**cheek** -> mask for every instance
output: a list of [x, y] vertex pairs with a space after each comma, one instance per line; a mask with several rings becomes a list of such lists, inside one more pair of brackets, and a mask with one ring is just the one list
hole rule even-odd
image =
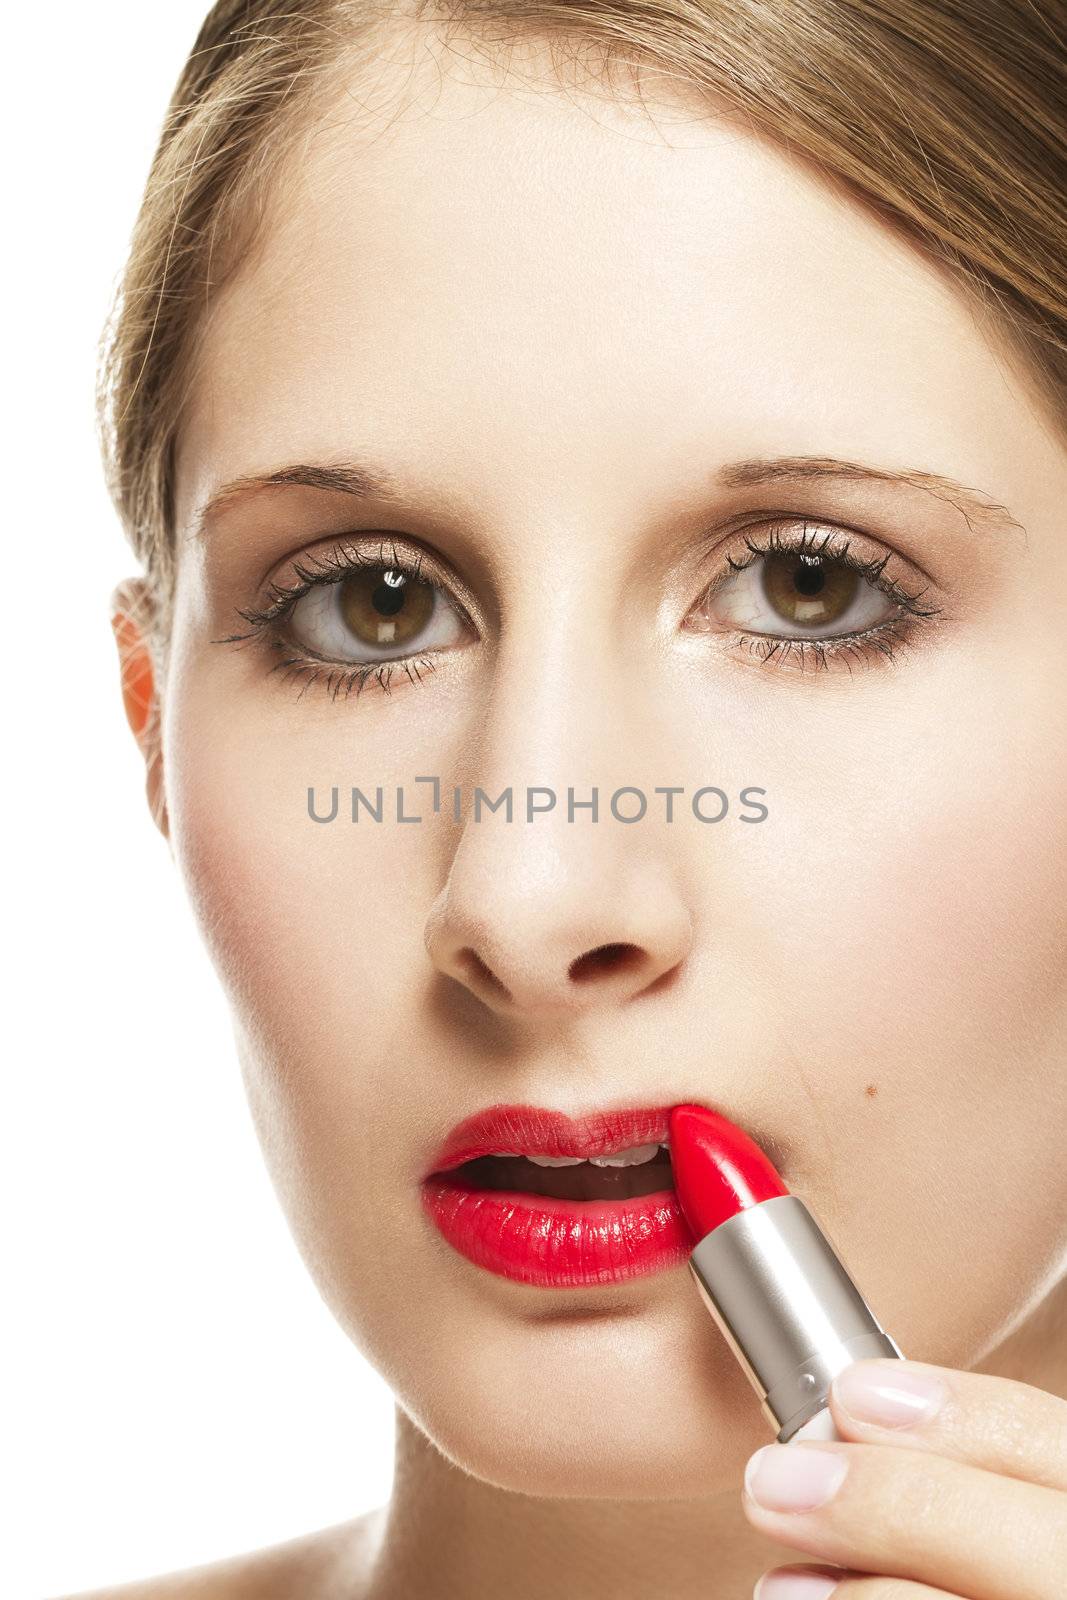
[[[443, 837], [424, 825], [398, 825], [395, 791], [405, 788], [405, 813], [425, 810], [423, 789], [412, 789], [411, 773], [447, 770], [447, 750], [459, 732], [418, 702], [433, 698], [419, 688], [394, 692], [403, 709], [386, 708], [381, 690], [368, 687], [360, 704], [333, 704], [326, 695], [269, 681], [265, 661], [201, 665], [192, 648], [169, 688], [163, 760], [175, 851], [204, 936], [244, 1026], [268, 1041], [271, 1053], [300, 1059], [303, 1044], [312, 1075], [328, 1040], [335, 1055], [348, 1058], [355, 1037], [372, 1056], [376, 1038], [397, 1039], [413, 1009], [408, 983], [415, 958], [425, 965], [422, 925], [438, 883]], [[353, 785], [371, 798], [382, 789], [383, 820], [350, 822]], [[309, 788], [316, 816], [329, 816], [332, 791], [338, 794], [337, 820], [323, 825], [309, 813]]]
[[942, 674], [900, 678], [881, 705], [866, 703], [862, 715], [846, 703], [818, 729], [828, 757], [815, 761], [810, 723], [781, 754], [777, 832], [764, 828], [748, 889], [773, 910], [758, 952], [760, 975], [774, 1006], [768, 1052], [785, 1081], [800, 1080], [808, 1104], [799, 1103], [809, 1133], [791, 1181], [812, 1203], [907, 1355], [962, 1365], [979, 1357], [1044, 1288], [1067, 1239], [1067, 1176], [1060, 1139], [1067, 1114], [1067, 822], [1065, 746], [1049, 733], [1061, 716], [1061, 690], [1034, 661], [1012, 674], [947, 663]]
[[[304, 723], [263, 696], [218, 720], [219, 692], [192, 675], [174, 689], [165, 751], [173, 845], [202, 933], [231, 1003], [250, 1104], [279, 1196], [319, 1285], [351, 1301], [353, 1281], [361, 1283], [360, 1298], [389, 1290], [399, 1271], [380, 1229], [363, 1225], [379, 1199], [404, 1187], [414, 1196], [420, 1142], [409, 1123], [420, 1080], [422, 1042], [416, 1027], [428, 971], [421, 930], [438, 881], [434, 839], [425, 825], [345, 821], [344, 785], [383, 786], [386, 802], [412, 771], [438, 771], [438, 760], [424, 749], [374, 732], [385, 724], [358, 708], [333, 715], [308, 707]], [[343, 788], [337, 822], [318, 825], [308, 815], [309, 783], [323, 802], [334, 782]], [[395, 1219], [401, 1230], [421, 1224], [415, 1201]], [[344, 749], [357, 725], [365, 731], [359, 749]], [[419, 808], [409, 789], [408, 813]]]

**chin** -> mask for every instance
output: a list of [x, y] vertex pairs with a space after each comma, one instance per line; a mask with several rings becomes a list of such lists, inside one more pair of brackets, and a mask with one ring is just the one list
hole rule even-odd
[[399, 1395], [404, 1411], [445, 1457], [462, 1470], [497, 1487], [533, 1496], [654, 1500], [707, 1496], [737, 1483], [748, 1456], [773, 1436], [733, 1358], [703, 1327], [636, 1317], [619, 1322], [609, 1317], [561, 1326], [531, 1326], [524, 1335], [499, 1342], [471, 1337], [465, 1360], [443, 1344], [441, 1380], [427, 1393]]
[[748, 1456], [771, 1437], [756, 1419], [751, 1431], [741, 1435], [712, 1420], [703, 1428], [678, 1425], [664, 1437], [637, 1428], [629, 1418], [614, 1432], [605, 1423], [592, 1435], [576, 1428], [566, 1416], [542, 1417], [539, 1433], [522, 1432], [532, 1425], [525, 1410], [514, 1416], [485, 1417], [485, 1428], [478, 1428], [469, 1416], [408, 1413], [439, 1451], [459, 1469], [495, 1487], [531, 1496], [568, 1499], [653, 1500], [705, 1497], [737, 1483]]

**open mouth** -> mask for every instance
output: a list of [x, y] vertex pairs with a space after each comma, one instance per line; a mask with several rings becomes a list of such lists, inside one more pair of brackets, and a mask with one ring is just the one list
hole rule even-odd
[[684, 1262], [693, 1245], [675, 1191], [668, 1145], [669, 1107], [641, 1107], [572, 1118], [556, 1111], [527, 1106], [497, 1105], [464, 1120], [451, 1131], [422, 1180], [423, 1210], [444, 1240], [466, 1259], [499, 1276], [547, 1288], [609, 1284], [666, 1270]]
[[673, 1182], [668, 1147], [659, 1143], [642, 1145], [591, 1158], [564, 1156], [525, 1156], [507, 1152], [493, 1153], [469, 1160], [445, 1173], [434, 1175], [442, 1182], [465, 1190], [504, 1191], [580, 1202], [622, 1200], [672, 1190]]

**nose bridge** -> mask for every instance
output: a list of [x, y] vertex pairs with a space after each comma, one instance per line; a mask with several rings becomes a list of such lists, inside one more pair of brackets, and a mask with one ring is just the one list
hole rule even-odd
[[[492, 1008], [514, 1014], [579, 1010], [648, 992], [677, 969], [689, 948], [691, 922], [665, 824], [653, 811], [655, 742], [638, 738], [633, 722], [642, 720], [632, 697], [631, 675], [617, 653], [578, 638], [570, 627], [561, 629], [547, 651], [542, 630], [536, 654], [515, 638], [501, 655], [476, 757], [467, 772], [462, 829], [445, 884], [426, 922], [426, 947], [439, 970], [463, 984]], [[642, 750], [641, 771], [633, 770], [634, 750]]]

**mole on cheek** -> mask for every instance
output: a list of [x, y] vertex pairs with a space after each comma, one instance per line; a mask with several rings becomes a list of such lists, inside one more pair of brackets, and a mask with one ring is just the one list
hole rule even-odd
[[865, 1093], [867, 1097], [873, 1098], [877, 1093], [877, 1085], [873, 1083], [869, 1083], [865, 1088]]

